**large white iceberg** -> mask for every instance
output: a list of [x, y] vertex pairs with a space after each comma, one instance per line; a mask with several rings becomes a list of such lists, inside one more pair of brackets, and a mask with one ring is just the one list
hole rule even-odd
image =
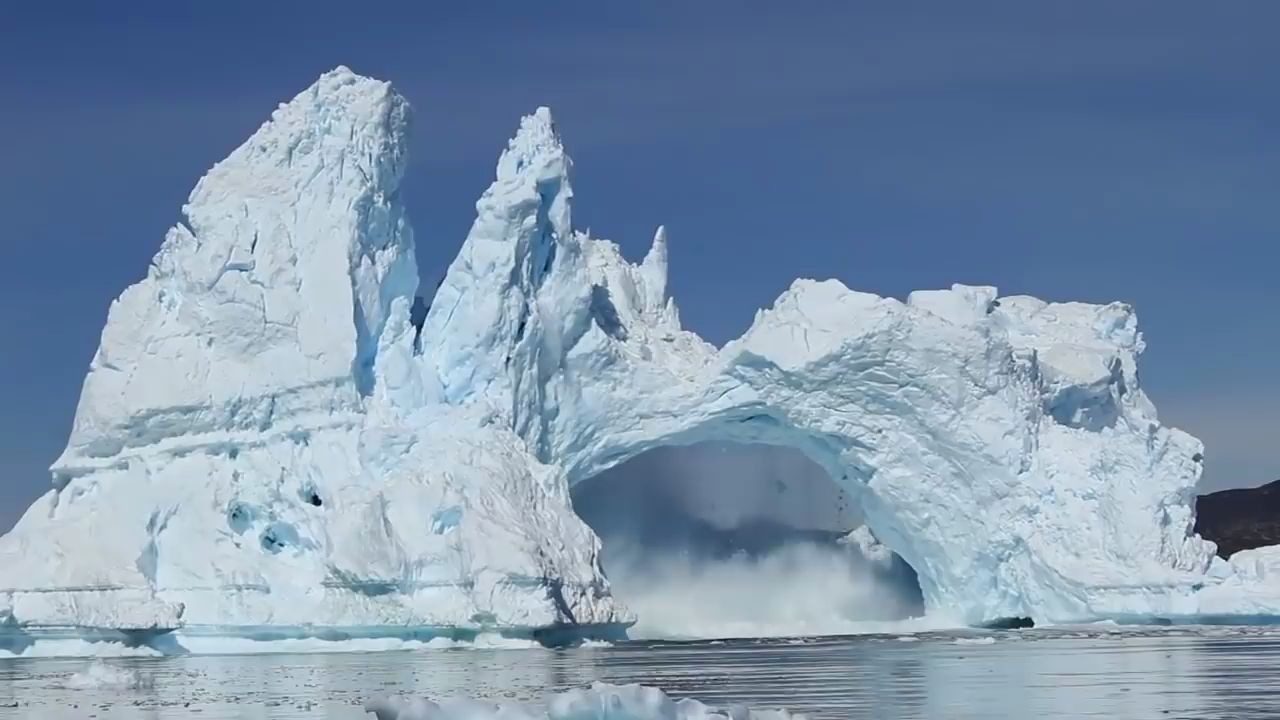
[[68, 446], [53, 467], [53, 486], [0, 541], [0, 618], [19, 628], [73, 626], [103, 630], [245, 632], [265, 626], [307, 628], [425, 627], [464, 630], [613, 626], [632, 620], [601, 573], [598, 539], [570, 508], [569, 487], [650, 448], [712, 440], [767, 443], [801, 448], [861, 503], [869, 531], [916, 569], [927, 609], [975, 623], [1018, 616], [1044, 621], [1229, 612], [1240, 587], [1255, 587], [1247, 612], [1271, 611], [1280, 603], [1257, 588], [1271, 556], [1255, 552], [1244, 568], [1214, 558], [1214, 546], [1191, 533], [1202, 447], [1194, 437], [1162, 425], [1140, 386], [1136, 362], [1144, 345], [1130, 306], [1049, 303], [969, 286], [912, 293], [905, 302], [850, 290], [837, 281], [797, 280], [740, 338], [718, 349], [683, 328], [666, 286], [668, 251], [663, 229], [639, 265], [572, 225], [571, 165], [546, 108], [524, 118], [477, 207], [477, 219], [423, 318], [411, 316], [418, 275], [399, 185], [407, 160], [410, 107], [389, 85], [338, 68], [292, 100], [199, 182], [147, 273], [113, 304], [82, 392]]

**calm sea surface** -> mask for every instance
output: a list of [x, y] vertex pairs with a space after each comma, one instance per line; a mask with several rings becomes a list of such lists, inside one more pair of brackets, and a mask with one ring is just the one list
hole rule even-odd
[[642, 642], [570, 649], [456, 649], [373, 653], [277, 654], [109, 659], [92, 664], [80, 659], [0, 659], [0, 718], [363, 718], [362, 702], [389, 693], [528, 699], [599, 680], [619, 684], [637, 682], [661, 687], [674, 696], [691, 696], [712, 704], [748, 703], [754, 707], [783, 707], [819, 718], [1263, 718], [1280, 717], [1280, 628], [1215, 627], [1205, 628], [1034, 630], [962, 635], [941, 633], [790, 640], [665, 643]]

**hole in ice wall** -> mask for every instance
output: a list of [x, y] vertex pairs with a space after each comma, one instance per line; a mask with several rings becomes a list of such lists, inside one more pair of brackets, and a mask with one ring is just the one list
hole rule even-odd
[[572, 488], [574, 509], [603, 539], [602, 563], [615, 594], [640, 617], [631, 634], [638, 637], [714, 637], [836, 634], [888, 629], [882, 625], [923, 614], [923, 600], [914, 570], [897, 556], [869, 557], [845, 536], [863, 524], [860, 509], [822, 468], [798, 450], [773, 446], [709, 443], [651, 450]]
[[323, 506], [323, 501], [318, 492], [312, 484], [308, 483], [304, 483], [299, 489], [299, 495], [304, 502], [312, 506], [317, 507]]
[[227, 523], [231, 530], [237, 534], [242, 534], [249, 530], [252, 525], [255, 518], [255, 514], [253, 508], [247, 504], [239, 502], [234, 502], [228, 507], [227, 514]]
[[282, 522], [274, 522], [263, 531], [260, 537], [260, 541], [264, 550], [273, 553], [278, 553], [287, 547], [300, 545], [300, 539], [296, 530], [292, 525]]

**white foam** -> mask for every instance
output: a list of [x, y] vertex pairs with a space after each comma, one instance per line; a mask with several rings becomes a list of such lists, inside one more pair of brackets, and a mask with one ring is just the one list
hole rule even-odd
[[74, 690], [125, 689], [145, 689], [151, 685], [151, 680], [134, 670], [108, 664], [99, 660], [95, 660], [83, 670], [70, 675], [64, 682], [63, 687]]
[[468, 640], [439, 637], [424, 640], [389, 637], [381, 638], [355, 638], [340, 640], [330, 640], [315, 638], [277, 639], [265, 640], [241, 637], [189, 636], [176, 632], [177, 643], [190, 652], [205, 655], [245, 655], [287, 653], [349, 653], [403, 651], [469, 649], [500, 649], [513, 650], [538, 648], [543, 646], [531, 639], [504, 637], [500, 635], [484, 633]]
[[958, 638], [953, 641], [953, 644], [960, 645], [973, 645], [977, 646], [982, 645], [990, 645], [995, 644], [996, 641], [994, 637], [987, 636], [987, 637], [970, 638], [966, 637]]
[[42, 658], [87, 657], [109, 658], [116, 657], [157, 657], [165, 654], [156, 649], [144, 646], [132, 646], [117, 642], [97, 641], [73, 638], [65, 639], [39, 639], [18, 651], [0, 649], [0, 659], [13, 658]]
[[[178, 631], [153, 645], [128, 645], [121, 642], [72, 638], [38, 638], [18, 651], [0, 649], [0, 658], [101, 658], [160, 657], [177, 654], [220, 655], [248, 655], [310, 653], [354, 653], [441, 650], [517, 650], [541, 648], [542, 644], [530, 639], [505, 637], [497, 634], [484, 633], [468, 640], [439, 637], [426, 640], [390, 637], [331, 640], [316, 638], [283, 638], [269, 639], [201, 634], [190, 635]], [[590, 641], [582, 643], [582, 647], [610, 647], [608, 642]]]

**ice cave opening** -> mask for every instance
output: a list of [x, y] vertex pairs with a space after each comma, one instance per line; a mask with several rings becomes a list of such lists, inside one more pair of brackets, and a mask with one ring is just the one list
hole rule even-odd
[[914, 569], [882, 545], [868, 545], [860, 507], [824, 469], [799, 450], [781, 446], [706, 441], [695, 445], [655, 447], [573, 486], [573, 507], [603, 541], [602, 564], [615, 596], [635, 612], [639, 622], [630, 630], [631, 637], [678, 638], [821, 635], [885, 631], [924, 613], [922, 594]]

